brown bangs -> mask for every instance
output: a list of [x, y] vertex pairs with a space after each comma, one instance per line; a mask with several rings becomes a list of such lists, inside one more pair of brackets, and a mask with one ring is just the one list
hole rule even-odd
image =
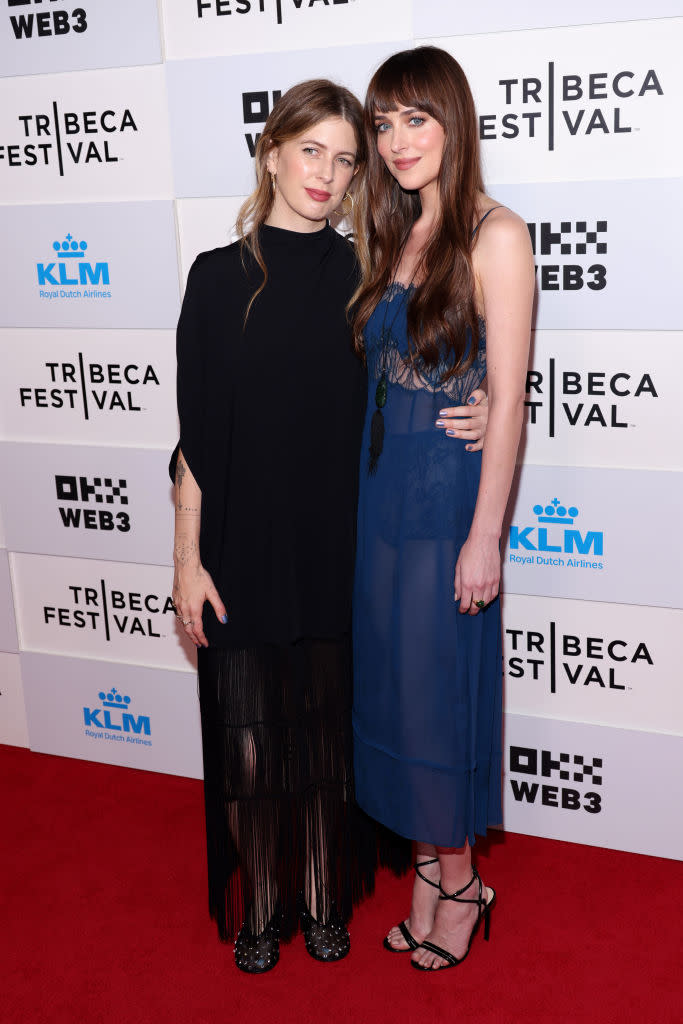
[[448, 377], [463, 371], [473, 360], [476, 348], [468, 340], [478, 332], [471, 253], [478, 198], [483, 189], [479, 160], [479, 132], [473, 98], [462, 68], [447, 51], [427, 45], [395, 54], [382, 64], [369, 83], [365, 104], [364, 117], [368, 156], [365, 197], [366, 235], [357, 248], [364, 277], [354, 299], [354, 342], [357, 352], [363, 353], [363, 332], [368, 319], [384, 293], [399, 260], [402, 246], [422, 210], [418, 193], [404, 191], [389, 172], [377, 150], [376, 115], [396, 110], [401, 106], [425, 112], [443, 127], [445, 138], [439, 177], [439, 214], [421, 254], [418, 279], [408, 307], [407, 323], [411, 355], [430, 367], [445, 362]]

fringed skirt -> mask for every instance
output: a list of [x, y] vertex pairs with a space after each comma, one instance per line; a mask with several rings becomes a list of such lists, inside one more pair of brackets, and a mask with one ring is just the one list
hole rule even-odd
[[409, 845], [387, 834], [378, 837], [377, 826], [354, 804], [351, 723], [352, 682], [350, 636], [333, 639], [304, 639], [287, 646], [267, 645], [243, 649], [200, 648], [198, 660], [202, 730], [210, 911], [223, 941], [233, 938], [245, 918], [255, 932], [261, 931], [277, 907], [282, 913], [281, 937], [287, 938], [297, 930], [297, 901], [302, 893], [307, 905], [315, 907], [318, 920], [325, 920], [333, 906], [345, 922], [350, 918], [353, 905], [373, 890], [377, 859], [400, 873], [409, 864]]

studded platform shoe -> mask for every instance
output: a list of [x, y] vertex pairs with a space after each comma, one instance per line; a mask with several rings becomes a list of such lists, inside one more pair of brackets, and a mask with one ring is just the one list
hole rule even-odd
[[254, 933], [246, 922], [241, 927], [234, 945], [234, 953], [236, 966], [245, 973], [258, 974], [265, 973], [275, 967], [279, 959], [280, 911], [276, 910], [273, 916], [262, 931], [258, 935]]
[[299, 896], [299, 915], [307, 952], [313, 958], [322, 962], [335, 962], [344, 958], [350, 952], [350, 938], [348, 930], [339, 916], [333, 904], [328, 921], [323, 924], [317, 921], [311, 914], [306, 905], [302, 894]]

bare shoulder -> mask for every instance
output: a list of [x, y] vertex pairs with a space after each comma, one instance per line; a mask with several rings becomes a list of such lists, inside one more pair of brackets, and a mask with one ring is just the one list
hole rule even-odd
[[531, 243], [528, 228], [523, 218], [508, 208], [492, 202], [488, 209], [488, 213], [484, 210], [485, 219], [478, 229], [474, 253], [478, 250], [482, 253], [500, 249], [501, 245], [507, 252], [511, 249], [517, 249], [524, 252], [531, 252]]

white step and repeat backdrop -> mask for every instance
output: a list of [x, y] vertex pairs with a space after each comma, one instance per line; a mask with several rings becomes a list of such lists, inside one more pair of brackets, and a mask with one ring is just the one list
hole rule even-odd
[[683, 0], [580, 0], [559, 6], [538, 0], [487, 0], [470, 6], [434, 0], [79, 0], [6, 0], [0, 4], [0, 342], [3, 372], [0, 376], [0, 741], [51, 753], [195, 777], [202, 775], [194, 655], [179, 635], [170, 604], [172, 513], [166, 463], [175, 440], [174, 329], [187, 271], [197, 252], [229, 241], [237, 208], [253, 185], [253, 147], [277, 95], [303, 77], [329, 76], [362, 94], [372, 71], [390, 53], [426, 40], [448, 49], [464, 66], [476, 95], [486, 179], [492, 195], [525, 216], [537, 261], [537, 301], [524, 439], [504, 549], [506, 706], [505, 826], [514, 831], [683, 859], [683, 829], [675, 798], [683, 752], [683, 565], [680, 536], [683, 483], [680, 382], [683, 371], [683, 150], [678, 126], [683, 95]]

